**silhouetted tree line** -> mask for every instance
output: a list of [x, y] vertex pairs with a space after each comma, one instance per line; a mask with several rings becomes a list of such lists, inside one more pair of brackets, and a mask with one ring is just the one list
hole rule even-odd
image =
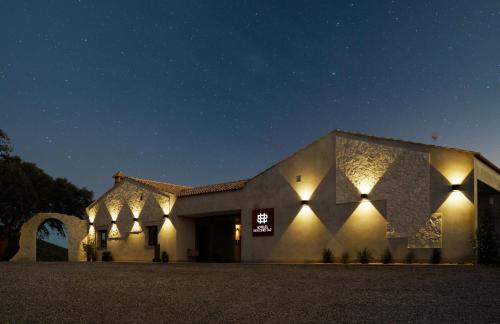
[[[16, 254], [19, 248], [19, 237], [21, 226], [34, 215], [40, 212], [54, 212], [67, 214], [82, 218], [85, 218], [85, 208], [92, 202], [93, 193], [85, 188], [79, 188], [64, 178], [53, 178], [33, 163], [23, 161], [19, 156], [11, 156], [12, 148], [8, 135], [0, 129], [0, 260], [8, 260]], [[41, 237], [49, 235], [49, 228], [54, 230], [61, 235], [65, 235], [62, 223], [54, 221], [47, 221], [40, 229]]]

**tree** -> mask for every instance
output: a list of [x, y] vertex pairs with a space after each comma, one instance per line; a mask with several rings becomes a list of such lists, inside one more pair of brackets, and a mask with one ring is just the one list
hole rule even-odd
[[0, 157], [4, 157], [9, 155], [12, 151], [12, 147], [11, 145], [9, 136], [2, 130], [0, 128]]
[[[35, 214], [41, 212], [57, 212], [75, 216], [81, 218], [85, 217], [85, 209], [92, 201], [93, 193], [85, 188], [78, 188], [66, 179], [60, 178], [54, 179], [33, 163], [25, 162], [18, 156], [10, 156], [6, 153], [0, 156], [0, 225], [0, 260], [8, 260], [17, 252], [18, 246], [19, 232], [23, 224]], [[49, 234], [49, 228], [64, 236], [64, 228], [60, 222], [48, 221], [41, 228], [40, 236], [45, 237]], [[12, 149], [9, 144], [2, 152], [11, 152]], [[8, 137], [4, 132], [0, 130], [0, 136]], [[0, 145], [5, 142], [0, 141]]]

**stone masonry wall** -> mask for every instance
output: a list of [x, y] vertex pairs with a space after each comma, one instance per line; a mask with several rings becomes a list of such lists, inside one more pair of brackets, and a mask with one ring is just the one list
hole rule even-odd
[[408, 238], [408, 247], [415, 248], [441, 247], [441, 214], [432, 215], [430, 209], [430, 172], [429, 153], [400, 147], [388, 146], [366, 141], [338, 136], [336, 147], [336, 204], [359, 201], [361, 193], [368, 193], [370, 201], [385, 200], [387, 204], [386, 220], [387, 224], [386, 238]]

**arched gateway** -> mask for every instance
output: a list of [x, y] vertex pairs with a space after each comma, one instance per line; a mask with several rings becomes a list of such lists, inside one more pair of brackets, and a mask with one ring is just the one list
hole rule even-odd
[[55, 219], [60, 221], [65, 225], [67, 230], [68, 250], [68, 261], [84, 261], [85, 259], [83, 248], [88, 232], [88, 221], [80, 219], [74, 216], [56, 213], [38, 213], [30, 219], [22, 226], [19, 245], [19, 250], [11, 261], [25, 261], [32, 262], [36, 261], [36, 246], [37, 232], [40, 225], [49, 219]]

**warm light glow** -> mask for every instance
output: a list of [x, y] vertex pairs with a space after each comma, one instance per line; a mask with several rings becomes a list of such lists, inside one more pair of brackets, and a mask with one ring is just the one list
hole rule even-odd
[[171, 197], [162, 195], [156, 194], [155, 193], [155, 198], [158, 204], [162, 210], [164, 215], [165, 213], [167, 216], [170, 212], [171, 207], [170, 204], [170, 198]]
[[306, 200], [306, 201], [310, 200], [311, 197], [314, 191], [314, 189], [309, 184], [309, 186], [304, 183], [303, 182], [298, 191], [299, 197], [300, 195], [301, 200]]
[[133, 233], [138, 233], [142, 232], [142, 229], [138, 221], [136, 220], [134, 220], [132, 228], [130, 232]]
[[127, 202], [130, 209], [132, 213], [135, 218], [138, 218], [145, 204], [146, 200], [146, 196], [144, 193], [136, 191], [131, 194]]
[[443, 156], [437, 155], [433, 156], [432, 165], [452, 184], [463, 184], [468, 175], [473, 171], [473, 163], [469, 155], [457, 153], [451, 157], [447, 156], [446, 160]]
[[235, 239], [236, 241], [240, 241], [241, 235], [241, 224], [236, 224], [235, 227]]
[[325, 242], [325, 247], [332, 238], [331, 234], [328, 229], [310, 207], [306, 205], [302, 205], [296, 216], [290, 224], [286, 228], [282, 235], [276, 236], [278, 240], [269, 251], [269, 259], [280, 260], [289, 260], [290, 254], [290, 246], [293, 246], [293, 251], [295, 255], [301, 255], [305, 257], [300, 257], [304, 262], [304, 258], [310, 258], [314, 260], [318, 252], [317, 242]]
[[465, 179], [467, 175], [466, 173], [454, 172], [447, 176], [447, 179], [453, 184], [462, 184]]
[[392, 164], [395, 162], [402, 152], [402, 150], [372, 143], [344, 138], [338, 138], [337, 145], [338, 152], [337, 161], [337, 168], [343, 172], [345, 176], [357, 189], [361, 194], [369, 194], [378, 182], [384, 175]]
[[[163, 224], [160, 229], [159, 234], [159, 240], [163, 250], [169, 250], [169, 248], [174, 248], [176, 244], [176, 230], [171, 220], [167, 218], [165, 218]], [[174, 253], [173, 250], [172, 253]]]
[[109, 238], [118, 238], [120, 237], [120, 233], [118, 228], [116, 224], [113, 223], [109, 232]]
[[121, 210], [123, 206], [123, 202], [119, 199], [115, 198], [116, 199], [110, 199], [105, 201], [106, 206], [111, 217], [113, 221], [116, 221]]
[[309, 218], [314, 215], [315, 215], [313, 211], [309, 205], [303, 204], [297, 216], [299, 218], [305, 219]]
[[374, 181], [364, 180], [359, 183], [358, 190], [359, 190], [361, 194], [369, 194], [373, 188], [376, 182]]
[[90, 222], [93, 223], [95, 219], [99, 209], [99, 205], [97, 202], [95, 205], [90, 208], [87, 209], [87, 214]]
[[95, 229], [93, 225], [90, 225], [89, 228], [89, 232], [87, 238], [87, 243], [90, 244], [95, 244], [96, 240], [96, 233]]
[[361, 200], [356, 211], [361, 213], [363, 215], [371, 215], [374, 209], [376, 210], [372, 203], [367, 199], [365, 198]]
[[451, 192], [448, 198], [445, 202], [445, 203], [449, 203], [455, 205], [463, 203], [465, 199], [465, 201], [469, 201], [467, 197], [460, 191], [459, 190], [455, 190]]
[[386, 220], [368, 199], [359, 203], [357, 207], [347, 219], [337, 233], [337, 239], [342, 245], [347, 246], [352, 250], [359, 250], [365, 247], [371, 247], [382, 246], [387, 243], [386, 234], [387, 224]]

